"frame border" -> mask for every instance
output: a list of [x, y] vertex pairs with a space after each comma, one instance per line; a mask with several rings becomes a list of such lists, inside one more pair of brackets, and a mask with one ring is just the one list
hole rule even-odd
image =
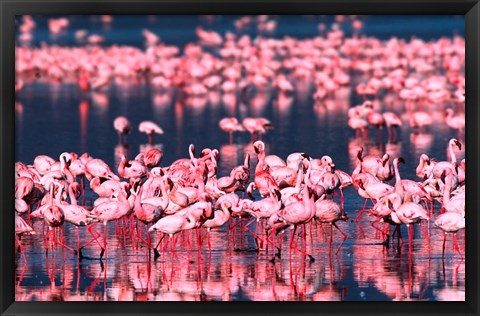
[[[479, 264], [479, 201], [476, 197], [478, 190], [480, 151], [479, 141], [480, 129], [479, 57], [480, 53], [480, 5], [479, 0], [329, 0], [303, 0], [295, 3], [291, 0], [236, 0], [227, 2], [223, 0], [208, 0], [204, 2], [192, 0], [105, 0], [101, 1], [85, 0], [0, 0], [1, 39], [0, 44], [1, 57], [0, 88], [1, 93], [0, 124], [0, 241], [0, 284], [2, 289], [0, 297], [0, 315], [81, 314], [99, 315], [112, 314], [136, 315], [141, 314], [184, 315], [203, 313], [216, 314], [231, 314], [248, 313], [252, 315], [260, 315], [265, 313], [346, 315], [354, 314], [386, 314], [390, 312], [399, 315], [435, 313], [445, 315], [477, 315], [479, 311], [478, 287], [480, 283]], [[466, 141], [469, 145], [466, 154], [469, 165], [469, 175], [466, 180], [469, 188], [466, 193], [467, 207], [472, 210], [467, 213], [466, 235], [468, 235], [466, 269], [469, 277], [466, 281], [466, 302], [403, 302], [399, 304], [392, 302], [241, 302], [149, 302], [14, 302], [14, 269], [13, 200], [15, 149], [14, 117], [15, 39], [15, 15], [29, 14], [34, 15], [107, 14], [264, 14], [272, 14], [423, 14], [454, 14], [465, 15], [466, 63]]]

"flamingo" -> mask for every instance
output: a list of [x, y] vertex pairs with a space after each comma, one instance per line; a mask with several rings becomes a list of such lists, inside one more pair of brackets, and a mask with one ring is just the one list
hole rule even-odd
[[230, 201], [226, 200], [219, 204], [221, 209], [222, 210], [215, 210], [213, 219], [206, 220], [203, 224], [202, 226], [206, 228], [207, 229], [208, 239], [208, 243], [209, 251], [212, 251], [209, 232], [210, 233], [211, 229], [217, 228], [222, 226], [229, 221], [230, 217], [231, 217], [229, 209], [232, 207], [232, 203]]
[[151, 121], [142, 121], [139, 125], [139, 131], [148, 135], [149, 143], [149, 144], [153, 144], [153, 135], [156, 134], [160, 134], [160, 135], [164, 134], [164, 132], [162, 128], [161, 128], [155, 123]]
[[371, 155], [365, 156], [363, 156], [363, 151], [364, 151], [363, 147], [359, 146], [355, 151], [356, 151], [357, 160], [362, 163], [361, 164], [361, 171], [366, 173], [370, 173], [371, 175], [376, 176], [378, 172], [378, 169], [382, 167], [384, 164], [384, 162], [380, 157]]
[[104, 226], [104, 242], [102, 250], [100, 256], [102, 258], [107, 249], [107, 222], [117, 220], [130, 214], [131, 210], [130, 203], [120, 190], [117, 189], [114, 193], [114, 197], [119, 200], [111, 199], [106, 202], [100, 204], [94, 207], [91, 212], [89, 216], [95, 221], [99, 222], [103, 222]]
[[[77, 235], [77, 250], [78, 258], [80, 259], [83, 257], [81, 252], [82, 248], [80, 245], [80, 239], [79, 226], [86, 226], [90, 224], [92, 220], [89, 216], [90, 215], [90, 211], [83, 207], [77, 204], [77, 201], [74, 192], [75, 188], [79, 190], [80, 187], [78, 183], [76, 183], [69, 186], [68, 190], [69, 190], [70, 203], [62, 202], [64, 203], [57, 204], [63, 212], [65, 221], [70, 223], [74, 225]], [[96, 239], [96, 238], [92, 232], [92, 236]]]
[[442, 252], [442, 257], [444, 256], [446, 239], [448, 233], [452, 233], [453, 238], [454, 242], [455, 248], [463, 260], [463, 256], [458, 245], [456, 234], [458, 231], [465, 228], [465, 218], [460, 214], [456, 212], [445, 212], [437, 217], [434, 223], [435, 227], [440, 228], [444, 233]]
[[134, 178], [140, 178], [145, 176], [147, 172], [147, 167], [143, 164], [135, 160], [127, 161], [126, 156], [122, 155], [120, 163], [118, 167], [118, 174], [123, 178], [129, 179]]
[[398, 115], [392, 112], [383, 112], [383, 116], [388, 133], [388, 140], [393, 141], [396, 139], [396, 135], [397, 135], [395, 128], [395, 127], [399, 127], [403, 126], [403, 124], [401, 120], [398, 116]]
[[[302, 191], [302, 200], [297, 202], [292, 203], [287, 205], [281, 210], [278, 213], [279, 218], [284, 221], [288, 224], [293, 228], [291, 232], [290, 243], [291, 250], [293, 246], [293, 241], [296, 231], [298, 225], [308, 223], [316, 214], [315, 201], [314, 203], [313, 195], [309, 188], [306, 185]], [[306, 254], [310, 259], [313, 263], [314, 259], [313, 256]]]
[[272, 124], [271, 123], [268, 119], [262, 118], [253, 118], [247, 117], [242, 120], [242, 125], [246, 131], [247, 131], [251, 134], [251, 138], [253, 141], [255, 133], [258, 133], [260, 140], [262, 136], [262, 135], [266, 133], [268, 129], [272, 128]]
[[163, 156], [163, 152], [160, 150], [156, 148], [152, 148], [145, 154], [144, 159], [144, 163], [147, 168], [152, 168], [157, 167], [162, 160]]
[[433, 123], [433, 119], [431, 115], [429, 113], [421, 111], [416, 111], [411, 114], [410, 119], [410, 125], [411, 127], [417, 129], [415, 128], [423, 129], [427, 127], [430, 127]]
[[248, 153], [245, 158], [244, 164], [236, 167], [232, 169], [229, 176], [219, 178], [217, 181], [217, 188], [225, 193], [229, 193], [237, 191], [244, 191], [246, 184], [250, 178], [249, 163], [250, 157]]
[[[155, 203], [157, 201], [151, 201], [151, 199], [146, 199], [141, 202], [141, 198], [143, 191], [143, 187], [141, 184], [138, 191], [135, 195], [135, 199], [134, 212], [136, 218], [140, 221], [147, 225], [155, 223], [162, 217], [163, 213], [167, 206], [169, 202], [168, 195], [165, 189], [165, 185], [162, 185], [162, 192], [163, 196], [159, 204]], [[151, 247], [150, 239], [150, 235], [148, 232], [146, 244]], [[163, 181], [160, 182], [163, 183]]]
[[465, 114], [463, 113], [455, 113], [453, 109], [449, 108], [447, 108], [445, 114], [446, 112], [446, 124], [453, 129], [454, 129], [458, 130], [458, 134], [459, 134], [458, 138], [461, 139], [461, 136], [463, 131], [465, 127]]
[[16, 212], [15, 215], [15, 239], [19, 246], [25, 265], [27, 261], [26, 258], [24, 251], [24, 248], [21, 242], [19, 237], [24, 234], [35, 234], [35, 232], [32, 227], [27, 224]]
[[[347, 238], [346, 234], [340, 229], [336, 223], [339, 220], [347, 220], [342, 207], [334, 201], [325, 199], [320, 199], [315, 202], [315, 220], [322, 223], [328, 223], [336, 228], [343, 236], [343, 240], [336, 252], [337, 253]], [[330, 243], [332, 243], [333, 237], [333, 230], [331, 230], [331, 236]]]
[[[131, 133], [131, 125], [129, 121], [126, 117], [122, 116], [119, 116], [115, 118], [114, 123], [114, 127], [118, 134], [119, 145], [121, 143], [125, 143], [126, 139], [126, 136]], [[123, 137], [125, 137], [125, 141], [124, 142]]]
[[237, 118], [233, 117], [228, 117], [221, 119], [219, 122], [219, 126], [222, 131], [229, 133], [229, 139], [230, 145], [232, 142], [232, 133], [235, 132], [240, 132], [245, 130], [242, 125], [238, 122]]
[[[254, 187], [258, 189], [262, 197], [267, 195], [274, 190], [279, 190], [280, 189], [273, 178], [268, 171], [268, 167], [265, 164], [265, 144], [261, 141], [256, 141], [254, 144], [254, 149], [258, 156], [258, 162], [256, 167], [255, 172], [254, 182], [249, 185], [250, 190], [246, 190], [250, 192]], [[263, 170], [266, 166], [267, 170]], [[253, 198], [253, 196], [249, 195]]]
[[434, 178], [440, 178], [443, 172], [448, 168], [452, 169], [454, 162], [456, 165], [457, 161], [456, 156], [453, 147], [456, 146], [460, 151], [462, 147], [462, 145], [457, 139], [453, 138], [451, 139], [450, 139], [448, 144], [448, 148], [450, 152], [451, 160], [451, 162], [445, 161], [436, 162], [432, 170], [432, 174]]
[[56, 161], [52, 158], [46, 155], [37, 155], [34, 160], [33, 165], [37, 172], [42, 176], [46, 174], [50, 171], [52, 166]]
[[97, 177], [106, 178], [119, 181], [119, 179], [113, 172], [110, 168], [103, 160], [99, 159], [90, 159], [85, 165], [85, 170], [86, 174], [85, 175], [89, 181], [91, 181], [93, 177]]

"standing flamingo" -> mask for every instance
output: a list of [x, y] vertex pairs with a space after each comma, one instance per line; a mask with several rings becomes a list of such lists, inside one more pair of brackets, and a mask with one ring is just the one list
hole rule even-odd
[[114, 121], [114, 127], [118, 134], [118, 138], [119, 144], [122, 143], [126, 143], [126, 137], [131, 131], [131, 125], [129, 121], [126, 117], [122, 116], [118, 116]]
[[162, 128], [161, 128], [155, 123], [151, 121], [142, 121], [139, 125], [139, 131], [148, 135], [148, 140], [149, 144], [153, 144], [153, 135], [156, 134], [162, 135], [164, 132]]
[[231, 145], [233, 139], [232, 137], [232, 133], [235, 132], [240, 132], [245, 130], [242, 125], [238, 122], [237, 118], [233, 117], [228, 117], [221, 119], [219, 122], [219, 126], [222, 131], [229, 133], [229, 141]]
[[104, 242], [100, 257], [103, 258], [103, 254], [106, 252], [107, 242], [107, 222], [117, 220], [129, 214], [131, 211], [130, 203], [120, 190], [115, 190], [114, 197], [118, 198], [118, 200], [112, 199], [108, 201], [95, 206], [91, 212], [90, 217], [99, 222], [103, 222], [104, 226]]
[[444, 233], [442, 252], [442, 257], [444, 256], [446, 239], [448, 233], [452, 233], [453, 238], [454, 242], [455, 248], [463, 260], [463, 256], [458, 245], [456, 234], [459, 230], [465, 228], [465, 218], [461, 214], [454, 212], [448, 212], [448, 211], [438, 216], [434, 222], [435, 227], [440, 228]]

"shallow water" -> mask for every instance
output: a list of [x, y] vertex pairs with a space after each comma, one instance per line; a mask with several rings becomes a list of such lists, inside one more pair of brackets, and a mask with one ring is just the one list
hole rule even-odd
[[[271, 263], [273, 252], [271, 248], [254, 252], [255, 242], [251, 234], [237, 229], [234, 244], [231, 231], [224, 227], [209, 233], [213, 250], [209, 252], [206, 240], [198, 252], [196, 230], [179, 235], [174, 253], [170, 253], [170, 244], [157, 261], [150, 257], [129, 225], [122, 234], [112, 222], [108, 226], [108, 247], [106, 260], [99, 261], [99, 247], [93, 244], [84, 250], [86, 258], [79, 263], [73, 254], [58, 247], [46, 254], [42, 220], [33, 223], [36, 235], [22, 237], [27, 257], [27, 266], [18, 253], [16, 259], [16, 300], [160, 300], [313, 300], [317, 301], [442, 300], [465, 300], [465, 264], [453, 248], [451, 236], [447, 239], [446, 254], [442, 257], [443, 232], [433, 227], [432, 221], [416, 225], [413, 245], [409, 246], [406, 228], [401, 228], [405, 242], [402, 246], [395, 240], [389, 250], [380, 245], [381, 237], [371, 226], [367, 215], [363, 215], [358, 222], [339, 222], [339, 226], [349, 237], [336, 255], [342, 236], [334, 229], [333, 242], [330, 246], [330, 225], [308, 224], [306, 243], [299, 237], [298, 246], [316, 259], [312, 263], [298, 251], [289, 252], [290, 230], [279, 236], [283, 239], [282, 257]], [[265, 116], [272, 121], [274, 128], [265, 135], [267, 153], [273, 153], [285, 158], [291, 152], [306, 152], [313, 157], [331, 155], [337, 168], [352, 173], [355, 159], [353, 149], [358, 145], [364, 145], [369, 153], [388, 153], [395, 157], [402, 156], [407, 162], [400, 166], [402, 177], [417, 180], [415, 170], [420, 154], [425, 153], [439, 160], [448, 160], [446, 147], [449, 139], [459, 135], [444, 124], [441, 113], [437, 117], [439, 124], [418, 134], [405, 123], [396, 143], [387, 143], [386, 131], [379, 137], [374, 129], [367, 140], [356, 139], [354, 131], [346, 125], [348, 108], [361, 102], [350, 87], [339, 89], [329, 104], [314, 105], [310, 83], [297, 83], [297, 92], [289, 97], [273, 91], [244, 99], [238, 95], [213, 92], [203, 98], [185, 98], [176, 91], [159, 93], [146, 84], [117, 83], [110, 86], [105, 92], [83, 93], [73, 84], [48, 84], [38, 80], [27, 84], [17, 96], [16, 113], [16, 160], [31, 164], [36, 155], [43, 154], [57, 157], [64, 151], [87, 152], [112, 166], [117, 164], [122, 154], [131, 159], [139, 152], [148, 149], [146, 136], [135, 131], [139, 122], [148, 118], [156, 122], [166, 131], [163, 136], [155, 135], [155, 144], [164, 151], [163, 165], [167, 165], [176, 159], [188, 156], [188, 145], [193, 142], [198, 149], [207, 147], [220, 149], [219, 173], [221, 177], [242, 162], [247, 152], [255, 157], [249, 135], [243, 134], [235, 135], [233, 144], [229, 144], [228, 135], [218, 130], [218, 121], [225, 116]], [[72, 26], [87, 25], [106, 36], [107, 42], [118, 42], [121, 35], [124, 44], [141, 46], [141, 36], [122, 33], [121, 21], [132, 17], [115, 18], [114, 23], [107, 29], [97, 20], [75, 17]], [[428, 39], [444, 35], [463, 34], [463, 20], [436, 17], [417, 36]], [[183, 36], [165, 31], [165, 21], [159, 18], [150, 24], [168, 44], [180, 45], [195, 39], [193, 31], [198, 20], [186, 19], [182, 29], [177, 29]], [[127, 148], [117, 144], [117, 135], [113, 128], [113, 119], [119, 115], [126, 115], [134, 127]], [[280, 22], [277, 35], [313, 36], [320, 18], [302, 17], [305, 26], [288, 29]], [[364, 203], [351, 186], [345, 190], [345, 207], [350, 219], [355, 218]], [[364, 32], [384, 38], [386, 17], [369, 17]], [[419, 21], [399, 27], [403, 20], [390, 17], [392, 34], [409, 38], [413, 28], [422, 25]], [[66, 44], [74, 44], [72, 34], [65, 34], [63, 38], [50, 38], [40, 19], [37, 39]], [[67, 244], [76, 247], [76, 230], [67, 223], [57, 237], [63, 233]], [[225, 18], [211, 22], [214, 29], [228, 30], [230, 19]], [[382, 108], [397, 111], [403, 104], [383, 100]], [[459, 29], [439, 28], [437, 22], [443, 19]], [[460, 248], [464, 254], [464, 231], [458, 233]], [[86, 229], [80, 228], [82, 241], [90, 240]], [[141, 29], [142, 21], [130, 20], [134, 28]], [[429, 109], [442, 113], [446, 104]], [[91, 206], [92, 198], [89, 191], [85, 203]], [[103, 235], [103, 226], [98, 224], [95, 229]], [[210, 22], [197, 18], [206, 26]], [[151, 234], [155, 242], [161, 237]], [[257, 159], [252, 159], [252, 171]], [[353, 77], [352, 83], [362, 79]], [[255, 230], [255, 222], [248, 228]]]

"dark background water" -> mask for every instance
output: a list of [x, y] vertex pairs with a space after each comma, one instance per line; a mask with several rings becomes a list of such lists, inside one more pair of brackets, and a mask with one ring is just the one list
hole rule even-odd
[[[199, 149], [207, 147], [220, 149], [219, 176], [224, 175], [243, 160], [245, 153], [253, 153], [249, 134], [235, 135], [233, 144], [229, 144], [228, 135], [219, 130], [218, 121], [225, 116], [264, 116], [272, 121], [274, 128], [266, 134], [267, 152], [284, 157], [293, 152], [306, 152], [313, 157], [330, 155], [339, 169], [351, 173], [353, 169], [351, 150], [357, 145], [364, 145], [370, 153], [389, 152], [392, 156], [405, 158], [406, 164], [401, 166], [402, 177], [416, 180], [415, 170], [420, 154], [425, 153], [439, 160], [447, 159], [447, 142], [458, 133], [448, 128], [439, 116], [439, 123], [423, 133], [415, 133], [406, 123], [396, 143], [386, 143], [386, 132], [378, 139], [376, 132], [371, 130], [369, 140], [359, 141], [347, 124], [347, 108], [362, 102], [349, 86], [336, 92], [335, 107], [314, 105], [312, 86], [287, 98], [276, 91], [245, 101], [237, 95], [214, 92], [203, 98], [185, 98], [175, 91], [160, 94], [146, 84], [111, 84], [105, 92], [84, 93], [74, 84], [49, 84], [42, 82], [29, 82], [17, 96], [16, 115], [16, 160], [31, 164], [36, 155], [45, 154], [57, 158], [63, 151], [87, 152], [113, 166], [122, 153], [131, 158], [146, 147], [147, 137], [137, 131], [138, 122], [148, 119], [157, 122], [164, 129], [165, 135], [155, 137], [155, 144], [163, 149], [165, 155], [162, 165], [167, 165], [176, 159], [188, 156], [188, 144], [193, 143]], [[449, 246], [446, 260], [441, 259], [441, 233], [425, 223], [425, 233], [418, 229], [413, 260], [402, 248], [386, 251], [380, 246], [372, 246], [377, 240], [366, 216], [359, 224], [347, 222], [339, 224], [349, 237], [338, 256], [327, 251], [326, 238], [318, 226], [314, 227], [311, 249], [317, 260], [313, 265], [306, 264], [298, 258], [292, 262], [284, 259], [273, 267], [265, 255], [232, 252], [229, 244], [225, 245], [225, 229], [211, 234], [218, 249], [211, 255], [204, 251], [197, 261], [196, 252], [183, 252], [196, 263], [187, 265], [181, 256], [166, 257], [160, 262], [149, 264], [142, 251], [114, 234], [113, 225], [109, 226], [111, 251], [115, 254], [107, 259], [105, 269], [96, 261], [78, 264], [70, 255], [59, 250], [52, 262], [45, 261], [44, 252], [35, 247], [43, 243], [41, 236], [26, 237], [27, 257], [31, 265], [23, 266], [19, 256], [17, 275], [24, 275], [16, 293], [19, 300], [62, 298], [72, 300], [119, 299], [124, 292], [124, 299], [199, 300], [202, 293], [210, 299], [361, 300], [406, 300], [410, 299], [443, 300], [464, 299], [464, 265]], [[221, 32], [234, 31], [232, 23], [237, 17], [158, 16], [152, 17], [115, 16], [111, 24], [104, 25], [98, 17], [73, 16], [67, 32], [56, 37], [50, 35], [46, 26], [47, 17], [36, 17], [37, 26], [32, 45], [41, 44], [77, 45], [72, 32], [81, 28], [106, 37], [105, 45], [117, 44], [144, 47], [140, 29], [147, 28], [159, 35], [164, 43], [181, 46], [196, 40], [194, 29], [198, 25]], [[417, 37], [427, 40], [464, 34], [464, 17], [440, 16], [363, 16], [364, 34], [384, 39], [394, 36], [405, 38]], [[278, 28], [270, 37], [280, 38], [286, 35], [301, 38], [316, 36], [318, 23], [332, 24], [334, 18], [326, 16], [277, 16]], [[117, 145], [117, 135], [113, 128], [113, 119], [119, 115], [127, 115], [134, 128], [127, 148]], [[351, 187], [346, 192], [346, 210], [353, 218], [364, 202]], [[56, 272], [52, 289], [47, 266], [54, 263]], [[67, 240], [76, 241], [74, 231], [67, 229]], [[143, 283], [148, 273], [155, 282], [149, 285]], [[275, 273], [280, 276], [276, 285], [272, 285]], [[253, 239], [245, 237], [245, 244], [251, 244]], [[35, 229], [41, 232], [41, 223], [36, 223]], [[99, 249], [89, 249], [93, 257]], [[274, 296], [270, 290], [276, 286], [277, 292]], [[254, 28], [246, 32], [255, 36]], [[346, 26], [347, 36], [352, 31]]]

